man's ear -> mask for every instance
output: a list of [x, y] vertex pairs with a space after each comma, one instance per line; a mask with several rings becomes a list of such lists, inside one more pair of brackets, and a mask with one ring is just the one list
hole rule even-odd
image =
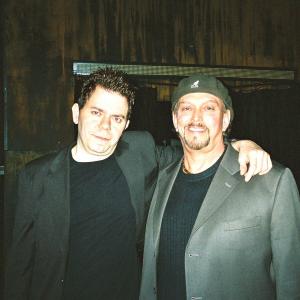
[[128, 127], [130, 123], [130, 120], [127, 120], [124, 130], [126, 130]]
[[224, 112], [223, 117], [222, 131], [225, 132], [230, 124], [230, 117], [231, 113], [229, 109], [228, 109]]
[[174, 127], [176, 132], [178, 132], [178, 128], [177, 121], [176, 113], [174, 112], [172, 112], [172, 118]]
[[74, 124], [78, 124], [79, 116], [79, 107], [77, 103], [75, 103], [74, 105], [73, 103], [72, 110], [72, 116], [73, 122]]

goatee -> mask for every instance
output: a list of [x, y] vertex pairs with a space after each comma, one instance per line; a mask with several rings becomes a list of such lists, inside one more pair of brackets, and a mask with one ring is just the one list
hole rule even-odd
[[[195, 150], [200, 150], [209, 145], [210, 142], [209, 129], [205, 126], [201, 124], [189, 124], [189, 125], [185, 127], [184, 132], [183, 138], [184, 142], [190, 149]], [[188, 130], [189, 130], [189, 127], [198, 127], [205, 131], [200, 133], [195, 133], [195, 135], [194, 135], [189, 131], [189, 134], [186, 134], [187, 130]]]

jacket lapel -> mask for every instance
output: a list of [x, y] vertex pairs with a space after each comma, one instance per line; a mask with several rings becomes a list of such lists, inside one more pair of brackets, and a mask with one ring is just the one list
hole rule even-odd
[[154, 205], [153, 216], [152, 221], [153, 219], [153, 241], [156, 248], [160, 234], [161, 225], [164, 212], [165, 208], [170, 194], [174, 183], [181, 166], [182, 162], [180, 159], [180, 161], [172, 164], [167, 168], [161, 172], [157, 183], [157, 187], [155, 193], [153, 197]]
[[228, 145], [226, 152], [214, 177], [209, 188], [206, 196], [201, 207], [192, 231], [191, 235], [201, 227], [214, 213], [222, 204], [228, 197], [234, 189], [237, 184], [242, 180], [241, 177], [233, 176], [239, 172], [238, 153], [233, 149], [231, 145]]
[[138, 161], [141, 160], [141, 157], [135, 153], [135, 154], [129, 149], [130, 145], [128, 143], [121, 139], [119, 143], [115, 152], [115, 156], [118, 163], [127, 181], [130, 195], [131, 202], [135, 211], [136, 215], [136, 220], [137, 224], [141, 225], [144, 219], [144, 211], [138, 208], [143, 206], [137, 202], [144, 200], [144, 188], [145, 190], [144, 181], [140, 179], [144, 177], [138, 171], [137, 164], [141, 164], [143, 163]]
[[60, 234], [61, 239], [58, 239], [60, 244], [61, 249], [64, 253], [68, 246], [68, 241], [70, 221], [70, 201], [69, 164], [69, 158], [71, 147], [68, 147], [60, 152], [57, 156], [53, 161], [50, 167], [49, 172], [45, 186], [45, 190], [48, 195], [47, 206], [49, 206], [51, 210], [53, 217], [53, 230], [57, 230], [54, 235]]

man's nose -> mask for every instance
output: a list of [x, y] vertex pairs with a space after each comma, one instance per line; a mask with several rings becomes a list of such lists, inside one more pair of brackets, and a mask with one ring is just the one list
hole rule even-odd
[[111, 128], [111, 121], [109, 116], [102, 116], [102, 117], [99, 122], [99, 124], [98, 124], [100, 128], [105, 129], [107, 130]]
[[193, 111], [192, 119], [193, 121], [197, 121], [197, 122], [202, 120], [202, 109], [200, 108], [198, 108]]

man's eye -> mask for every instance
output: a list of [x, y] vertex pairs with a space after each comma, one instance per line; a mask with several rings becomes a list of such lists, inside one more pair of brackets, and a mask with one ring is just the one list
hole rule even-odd
[[210, 111], [210, 110], [214, 111], [215, 109], [215, 107], [211, 105], [209, 105], [205, 107], [205, 109]]
[[117, 123], [121, 123], [123, 119], [124, 118], [118, 117], [114, 117], [115, 122]]
[[191, 107], [187, 106], [183, 106], [185, 107], [182, 107], [182, 111], [187, 111], [191, 110]]
[[99, 115], [99, 111], [93, 110], [91, 112], [92, 115]]

